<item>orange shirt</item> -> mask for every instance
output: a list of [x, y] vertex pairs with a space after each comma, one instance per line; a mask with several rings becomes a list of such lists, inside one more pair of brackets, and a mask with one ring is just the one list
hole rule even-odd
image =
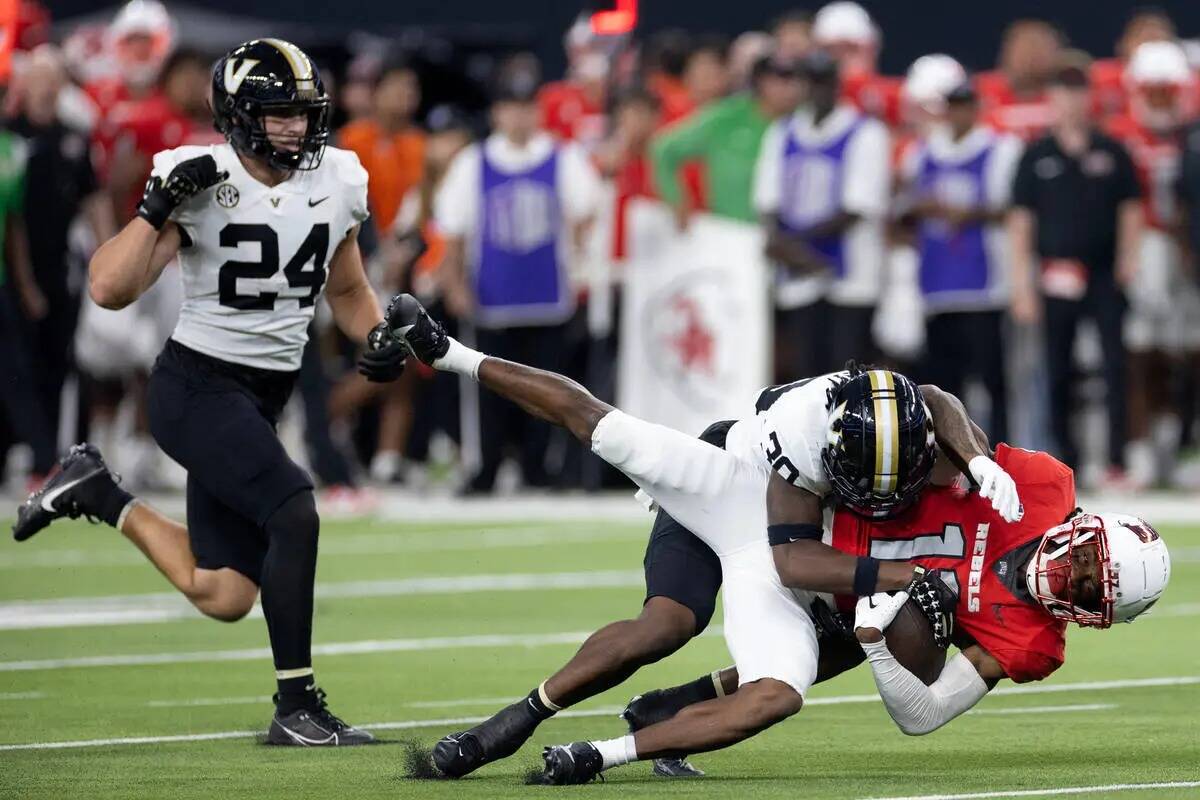
[[368, 200], [378, 230], [384, 232], [390, 229], [407, 192], [420, 182], [423, 171], [425, 134], [418, 129], [410, 127], [394, 134], [385, 134], [373, 119], [362, 119], [347, 124], [339, 133], [339, 145], [355, 152], [369, 176]]
[[1015, 134], [1027, 142], [1034, 140], [1043, 134], [1053, 121], [1053, 111], [1044, 92], [1022, 95], [1016, 93], [1005, 75], [999, 71], [979, 73], [976, 78], [976, 88], [979, 95], [984, 123], [999, 131]]
[[866, 72], [853, 72], [842, 76], [841, 94], [844, 99], [850, 102], [863, 113], [876, 117], [893, 129], [900, 123], [900, 114], [902, 79], [895, 77]]

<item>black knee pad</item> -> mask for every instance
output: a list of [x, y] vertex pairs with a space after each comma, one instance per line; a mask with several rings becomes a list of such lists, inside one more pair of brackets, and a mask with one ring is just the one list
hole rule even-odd
[[313, 492], [303, 491], [293, 495], [268, 517], [265, 527], [268, 537], [274, 542], [297, 547], [316, 547], [320, 525]]

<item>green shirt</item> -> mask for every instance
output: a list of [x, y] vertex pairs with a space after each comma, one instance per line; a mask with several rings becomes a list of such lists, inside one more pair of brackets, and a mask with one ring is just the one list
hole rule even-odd
[[9, 216], [15, 213], [19, 214], [23, 212], [26, 148], [24, 140], [9, 131], [0, 130], [0, 287], [7, 282], [7, 273], [4, 255], [6, 233]]
[[752, 202], [752, 190], [755, 167], [762, 139], [771, 121], [763, 115], [754, 97], [748, 93], [740, 93], [716, 102], [686, 118], [657, 136], [650, 145], [656, 188], [663, 199], [674, 207], [681, 203], [680, 169], [686, 162], [699, 160], [704, 164], [708, 204], [715, 215], [753, 222], [759, 219]]

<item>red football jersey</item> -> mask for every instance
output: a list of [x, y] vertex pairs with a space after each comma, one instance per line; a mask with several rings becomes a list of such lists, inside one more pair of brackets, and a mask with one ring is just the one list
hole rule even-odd
[[1107, 126], [1109, 134], [1120, 141], [1127, 149], [1134, 163], [1142, 189], [1146, 222], [1153, 227], [1165, 230], [1170, 228], [1175, 215], [1174, 189], [1178, 174], [1181, 155], [1180, 143], [1174, 133], [1161, 133], [1139, 123], [1132, 114], [1124, 114], [1110, 120]]
[[594, 147], [606, 133], [606, 119], [603, 106], [595, 102], [580, 84], [564, 80], [546, 84], [540, 90], [537, 98], [543, 116], [543, 127], [563, 140], [576, 141], [587, 149]]
[[929, 487], [912, 509], [894, 520], [868, 521], [847, 512], [834, 512], [832, 546], [855, 555], [870, 555], [885, 560], [915, 560], [925, 566], [953, 572], [959, 596], [956, 612], [956, 632], [965, 633], [1001, 664], [1010, 679], [1019, 682], [1044, 679], [1064, 662], [1065, 625], [1033, 600], [1025, 591], [1023, 566], [1047, 530], [1063, 523], [1076, 506], [1073, 471], [1047, 454], [997, 445], [996, 461], [1015, 479], [1025, 512], [1021, 522], [1006, 524], [980, 495], [955, 487]]
[[1027, 142], [1039, 137], [1053, 121], [1053, 111], [1044, 92], [1019, 97], [1003, 73], [993, 71], [981, 73], [976, 77], [976, 86], [979, 96], [984, 123], [1001, 132], [1013, 133]]
[[848, 101], [865, 114], [878, 118], [890, 127], [899, 125], [901, 118], [901, 91], [903, 83], [901, 78], [865, 72], [853, 72], [843, 76], [841, 91], [843, 99]]

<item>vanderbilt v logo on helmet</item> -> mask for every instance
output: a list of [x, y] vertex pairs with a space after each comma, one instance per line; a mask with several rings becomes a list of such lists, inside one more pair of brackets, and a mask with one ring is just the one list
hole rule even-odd
[[831, 393], [827, 443], [822, 451], [822, 462], [837, 498], [852, 512], [871, 518], [884, 518], [895, 514], [912, 504], [929, 478], [934, 463], [934, 434], [931, 416], [917, 386], [903, 375], [886, 370], [853, 367], [847, 379]]
[[[212, 78], [212, 100], [215, 126], [239, 153], [262, 159], [277, 168], [289, 171], [314, 169], [320, 164], [330, 133], [331, 104], [316, 67], [308, 56], [294, 44], [279, 39], [265, 38], [243, 43], [215, 63]], [[263, 119], [269, 116], [291, 117], [303, 116], [306, 123], [303, 134], [288, 141], [271, 142]]]

